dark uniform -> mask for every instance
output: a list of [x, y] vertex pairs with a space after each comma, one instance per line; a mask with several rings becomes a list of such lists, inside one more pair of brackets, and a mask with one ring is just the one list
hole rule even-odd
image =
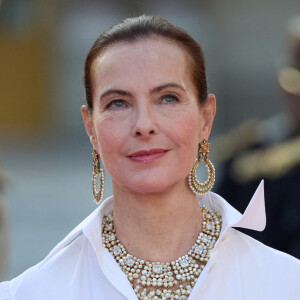
[[277, 137], [272, 137], [272, 133], [267, 130], [278, 127], [285, 128], [283, 118], [273, 118], [273, 120], [265, 122], [250, 121], [240, 127], [227, 135], [220, 138], [213, 142], [214, 148], [223, 153], [219, 155], [223, 161], [224, 171], [223, 176], [218, 185], [216, 192], [228, 200], [230, 204], [243, 213], [247, 206], [259, 183], [263, 178], [265, 182], [265, 193], [267, 224], [266, 228], [263, 232], [259, 232], [247, 230], [248, 234], [268, 245], [274, 248], [290, 254], [300, 259], [300, 135], [287, 134], [287, 132], [280, 134], [276, 130]]
[[300, 259], [300, 15], [289, 20], [287, 27], [286, 49], [283, 56], [282, 65], [278, 75], [278, 82], [284, 95], [281, 99], [285, 102], [286, 114], [281, 114], [262, 122], [251, 120], [242, 125], [227, 135], [216, 139], [215, 145], [212, 143], [224, 167], [224, 173], [217, 187], [217, 192], [231, 203], [234, 207], [243, 212], [261, 180], [265, 179], [265, 191], [267, 226], [263, 232], [246, 232], [250, 235], [272, 247], [292, 255]]

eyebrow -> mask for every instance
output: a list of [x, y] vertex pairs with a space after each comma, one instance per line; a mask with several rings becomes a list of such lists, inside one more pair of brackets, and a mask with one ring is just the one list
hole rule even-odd
[[175, 83], [167, 83], [162, 85], [161, 85], [154, 88], [150, 91], [151, 94], [160, 92], [161, 91], [164, 89], [169, 88], [176, 88], [182, 90], [182, 91], [186, 91], [182, 85]]
[[106, 91], [102, 94], [101, 93], [100, 100], [105, 97], [112, 94], [118, 94], [124, 96], [131, 96], [131, 93], [127, 91], [118, 89], [110, 89]]
[[[182, 85], [175, 83], [168, 83], [161, 85], [154, 88], [150, 90], [150, 94], [153, 94], [158, 93], [167, 88], [175, 88], [179, 89], [183, 91], [186, 91]], [[118, 89], [110, 89], [101, 94], [100, 99], [100, 100], [105, 97], [112, 94], [118, 94], [124, 96], [132, 96], [132, 95], [129, 91]]]

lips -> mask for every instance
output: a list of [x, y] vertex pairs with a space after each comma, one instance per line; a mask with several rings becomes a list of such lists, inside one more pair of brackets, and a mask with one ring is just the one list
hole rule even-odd
[[135, 152], [127, 156], [131, 159], [131, 160], [139, 162], [151, 162], [165, 155], [168, 151], [167, 149], [151, 149], [149, 150], [143, 150]]

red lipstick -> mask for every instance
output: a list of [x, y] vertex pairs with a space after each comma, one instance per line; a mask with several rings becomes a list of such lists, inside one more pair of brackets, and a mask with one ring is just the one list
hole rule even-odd
[[149, 150], [143, 150], [135, 152], [127, 156], [131, 159], [131, 160], [139, 162], [151, 162], [165, 155], [166, 151], [167, 152], [169, 151], [165, 149], [151, 149]]

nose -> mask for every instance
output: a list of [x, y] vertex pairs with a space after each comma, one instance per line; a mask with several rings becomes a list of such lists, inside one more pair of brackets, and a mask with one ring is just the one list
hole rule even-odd
[[157, 134], [158, 132], [158, 127], [155, 121], [154, 113], [148, 108], [147, 107], [143, 107], [136, 110], [134, 124], [132, 130], [132, 136], [136, 137], [147, 138], [148, 138]]

